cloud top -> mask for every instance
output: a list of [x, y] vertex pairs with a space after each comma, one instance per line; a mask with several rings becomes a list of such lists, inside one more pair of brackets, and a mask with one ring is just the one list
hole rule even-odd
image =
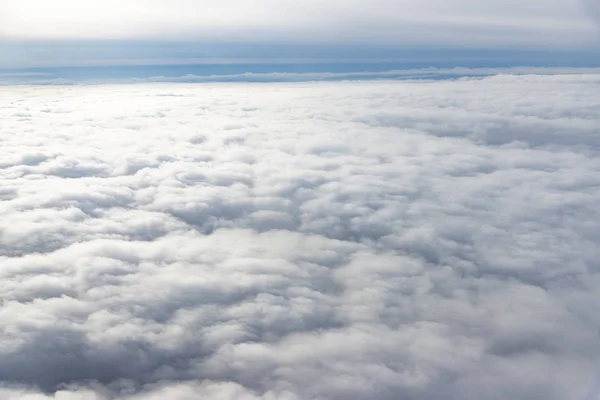
[[162, 83], [60, 87], [4, 87], [0, 157], [0, 399], [136, 400], [217, 398], [222, 399], [475, 399], [556, 400], [594, 398], [599, 375], [600, 282], [598, 263], [600, 180], [600, 110], [599, 75], [501, 76], [433, 82], [346, 82], [246, 84], [184, 84]]

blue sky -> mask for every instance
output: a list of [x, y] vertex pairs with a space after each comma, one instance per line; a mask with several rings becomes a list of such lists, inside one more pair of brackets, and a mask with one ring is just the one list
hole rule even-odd
[[600, 47], [600, 8], [594, 0], [501, 1], [460, 0], [348, 0], [343, 2], [330, 0], [259, 0], [251, 2], [239, 0], [204, 1], [180, 0], [132, 0], [126, 1], [58, 0], [50, 2], [41, 0], [3, 0], [0, 4], [0, 69], [38, 66], [113, 65], [140, 63], [176, 63], [202, 58], [329, 58], [336, 59], [359, 58], [368, 60], [385, 58], [448, 59], [480, 58], [513, 60], [514, 64], [552, 64], [551, 59], [569, 59], [573, 65], [597, 64]]

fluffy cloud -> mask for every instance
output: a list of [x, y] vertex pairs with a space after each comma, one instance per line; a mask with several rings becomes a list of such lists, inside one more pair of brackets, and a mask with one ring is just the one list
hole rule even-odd
[[547, 0], [543, 2], [524, 2], [520, 0], [489, 1], [471, 0], [369, 0], [326, 1], [320, 0], [259, 0], [251, 2], [239, 0], [204, 1], [192, 0], [130, 0], [126, 2], [114, 0], [56, 0], [51, 2], [40, 0], [3, 0], [1, 4], [2, 36], [10, 38], [61, 39], [129, 39], [133, 38], [217, 41], [222, 40], [271, 42], [275, 39], [286, 42], [376, 43], [412, 45], [451, 45], [480, 48], [499, 47], [559, 47], [568, 49], [593, 43], [593, 24], [587, 18], [578, 0]]
[[0, 399], [58, 400], [245, 399], [545, 399], [596, 399], [600, 381], [600, 280], [599, 271], [600, 209], [600, 75], [500, 76], [452, 81], [236, 84], [190, 84], [163, 83], [60, 87], [4, 87], [0, 157], [0, 381]]

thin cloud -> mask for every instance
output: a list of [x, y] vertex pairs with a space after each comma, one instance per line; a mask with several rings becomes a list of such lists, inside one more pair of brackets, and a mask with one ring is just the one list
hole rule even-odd
[[148, 1], [132, 0], [125, 3], [114, 0], [100, 2], [89, 0], [62, 0], [50, 2], [38, 0], [3, 0], [2, 5], [2, 30], [0, 34], [6, 38], [89, 40], [108, 39], [113, 40], [128, 39], [201, 41], [205, 42], [296, 43], [379, 44], [413, 46], [434, 46], [450, 45], [460, 48], [568, 48], [589, 46], [591, 27], [572, 0], [550, 0], [540, 4], [511, 0], [500, 3], [469, 0], [448, 1], [382, 0], [370, 1], [354, 0], [341, 3], [332, 1], [262, 0], [250, 3], [238, 0], [208, 1], [175, 0], [171, 1], [158, 0]]

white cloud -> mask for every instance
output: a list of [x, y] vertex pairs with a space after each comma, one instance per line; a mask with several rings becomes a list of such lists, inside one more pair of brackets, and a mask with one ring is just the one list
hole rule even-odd
[[0, 399], [127, 400], [219, 398], [224, 399], [549, 399], [593, 399], [598, 378], [600, 281], [598, 263], [600, 180], [600, 110], [599, 75], [500, 76], [456, 81], [234, 84], [147, 84], [58, 87], [3, 87], [0, 187], [0, 377]]
[[94, 78], [78, 77], [70, 79], [53, 76], [49, 74], [42, 77], [35, 75], [6, 74], [5, 76], [0, 75], [0, 85], [72, 85], [81, 84], [90, 85], [124, 83], [197, 83], [220, 82], [293, 82], [389, 79], [416, 80], [420, 82], [427, 79], [468, 78], [501, 75], [584, 75], [583, 79], [596, 82], [596, 78], [589, 75], [596, 75], [600, 74], [600, 68], [566, 67], [515, 67], [495, 68], [491, 67], [477, 68], [460, 67], [446, 68], [429, 67], [418, 69], [403, 69], [383, 71], [363, 72], [305, 72], [301, 73], [279, 72], [227, 74], [197, 75], [190, 74], [179, 76], [153, 76], [145, 78]]
[[250, 2], [239, 0], [203, 1], [193, 0], [130, 0], [126, 2], [110, 0], [100, 2], [93, 0], [3, 0], [1, 6], [2, 36], [14, 38], [56, 39], [121, 39], [125, 38], [245, 41], [284, 41], [348, 43], [374, 43], [416, 45], [437, 45], [449, 44], [462, 47], [530, 47], [563, 48], [584, 47], [595, 42], [593, 24], [586, 14], [594, 15], [576, 0], [547, 0], [543, 2], [458, 0], [451, 1], [439, 0], [353, 0], [344, 2], [315, 0], [262, 0]]

